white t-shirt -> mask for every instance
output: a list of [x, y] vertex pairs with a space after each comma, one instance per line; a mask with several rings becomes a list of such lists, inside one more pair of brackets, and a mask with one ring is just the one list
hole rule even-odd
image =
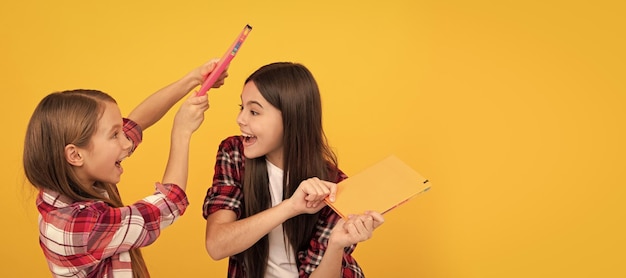
[[[298, 271], [296, 262], [293, 254], [293, 250], [290, 244], [286, 242], [286, 238], [283, 231], [283, 227], [282, 224], [273, 229], [268, 235], [269, 239], [269, 252], [268, 265], [266, 270], [265, 277], [274, 277], [278, 278], [291, 277], [298, 277]], [[283, 190], [283, 170], [266, 160], [272, 205], [275, 206], [282, 202]]]

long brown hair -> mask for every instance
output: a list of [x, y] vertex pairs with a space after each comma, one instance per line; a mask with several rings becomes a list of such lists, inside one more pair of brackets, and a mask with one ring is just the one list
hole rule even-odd
[[[98, 121], [104, 111], [104, 102], [111, 102], [116, 103], [112, 97], [99, 90], [75, 90], [52, 93], [45, 97], [36, 107], [30, 120], [26, 132], [23, 156], [23, 166], [27, 178], [32, 185], [40, 190], [46, 189], [54, 191], [67, 197], [74, 201], [103, 201], [114, 207], [124, 207], [116, 185], [100, 182], [93, 184], [82, 184], [78, 178], [72, 166], [65, 160], [64, 149], [66, 145], [71, 144], [81, 147], [86, 147], [90, 144], [90, 140], [97, 128]], [[139, 248], [130, 250], [132, 268], [134, 277], [150, 277]]]
[[[279, 62], [263, 66], [253, 73], [245, 82], [254, 82], [263, 97], [272, 105], [281, 111], [284, 129], [283, 136], [284, 169], [283, 190], [283, 199], [291, 197], [301, 182], [308, 178], [317, 177], [323, 180], [335, 181], [337, 174], [337, 161], [336, 156], [329, 146], [322, 127], [321, 97], [318, 86], [311, 72], [301, 64], [286, 62]], [[244, 217], [251, 216], [264, 210], [271, 206], [271, 201], [265, 156], [253, 159], [246, 159], [244, 175]], [[293, 255], [297, 263], [297, 252], [306, 250], [309, 242], [314, 233], [319, 216], [319, 212], [315, 214], [302, 214], [294, 217], [283, 223], [283, 231], [294, 250]], [[262, 277], [266, 270], [269, 253], [269, 241], [267, 235], [251, 247], [240, 254], [245, 263], [248, 277]]]

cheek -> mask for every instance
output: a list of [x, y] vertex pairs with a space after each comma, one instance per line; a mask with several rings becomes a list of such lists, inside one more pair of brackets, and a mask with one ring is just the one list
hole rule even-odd
[[282, 138], [284, 132], [284, 128], [282, 120], [282, 117], [280, 113], [277, 113], [277, 114], [273, 120], [272, 123], [273, 131], [278, 137]]
[[282, 125], [278, 125], [280, 126], [276, 126], [274, 129], [270, 130], [271, 134], [271, 136], [276, 145], [282, 145], [284, 131], [283, 130]]

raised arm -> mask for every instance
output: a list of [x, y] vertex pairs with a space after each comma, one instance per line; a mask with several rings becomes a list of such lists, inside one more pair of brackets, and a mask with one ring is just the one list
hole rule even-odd
[[199, 127], [204, 119], [204, 112], [209, 108], [208, 95], [197, 96], [193, 93], [181, 106], [175, 116], [171, 134], [171, 140], [169, 156], [162, 183], [172, 183], [178, 185], [181, 189], [185, 190], [187, 186], [190, 143], [192, 135]]
[[[144, 131], [163, 117], [170, 109], [175, 104], [194, 88], [202, 83], [203, 81], [214, 68], [219, 60], [217, 59], [212, 59], [201, 66], [191, 71], [180, 79], [157, 91], [148, 97], [132, 110], [128, 117], [139, 125]], [[219, 88], [224, 84], [224, 80], [228, 75], [227, 70], [223, 73], [213, 86], [213, 88]]]

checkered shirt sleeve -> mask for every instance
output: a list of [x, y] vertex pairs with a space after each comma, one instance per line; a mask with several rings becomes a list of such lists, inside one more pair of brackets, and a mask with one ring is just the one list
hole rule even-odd
[[[154, 242], [164, 228], [172, 224], [187, 209], [188, 201], [185, 192], [177, 185], [156, 183], [155, 193], [129, 206], [115, 208], [102, 201], [75, 201], [54, 191], [44, 190], [40, 191], [37, 198], [37, 207], [40, 213], [39, 218], [40, 244], [49, 266], [54, 277], [113, 277], [132, 277], [129, 250], [135, 248], [146, 246]], [[129, 120], [124, 120], [124, 129], [129, 139], [133, 141], [133, 152], [141, 140], [141, 131], [135, 123]]]

